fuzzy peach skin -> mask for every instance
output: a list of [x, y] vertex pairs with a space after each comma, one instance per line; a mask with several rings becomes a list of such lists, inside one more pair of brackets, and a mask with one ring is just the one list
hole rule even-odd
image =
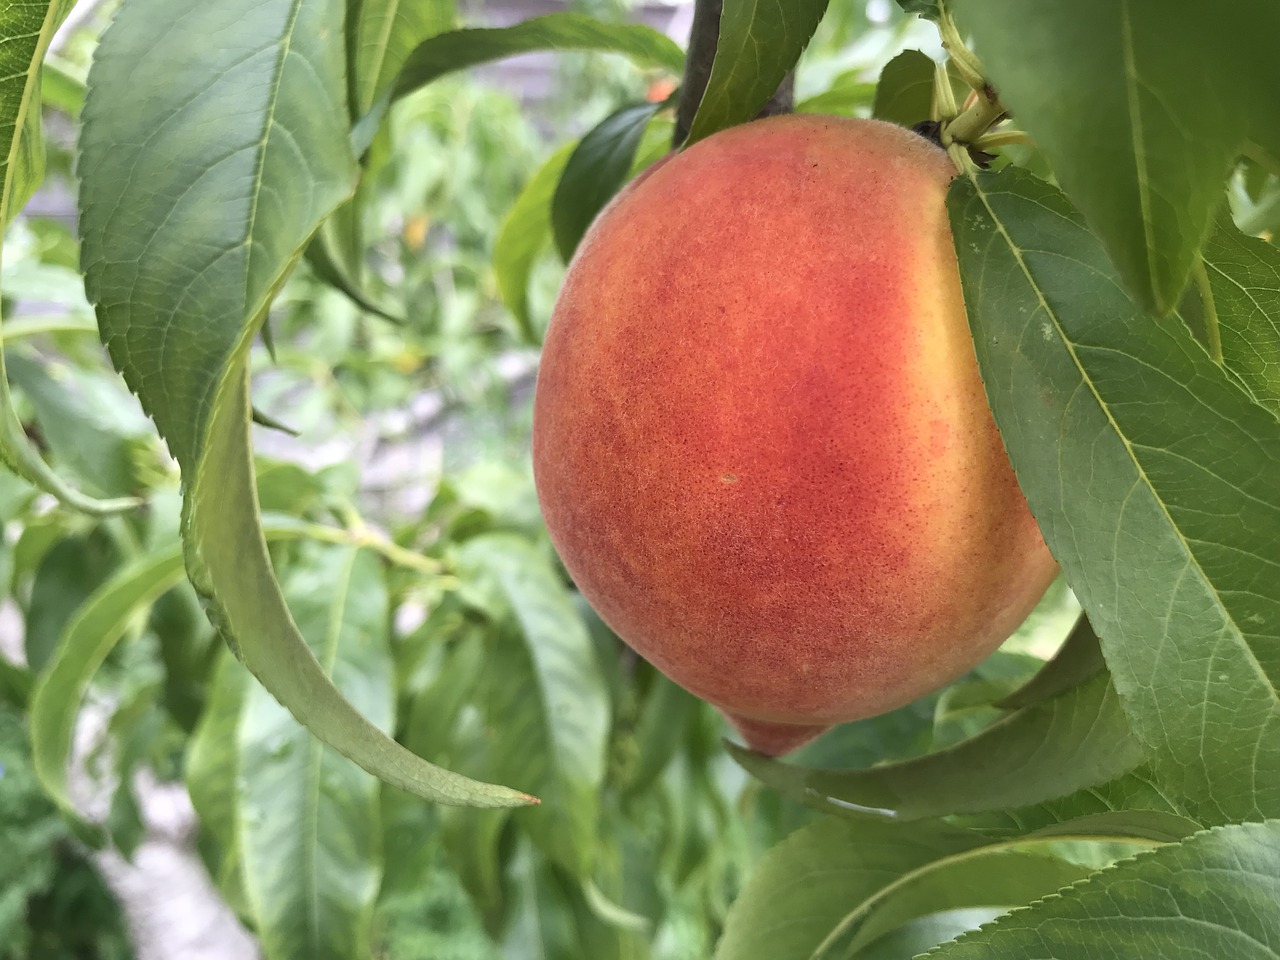
[[954, 170], [945, 152], [908, 130], [876, 121], [791, 114], [731, 128], [665, 160], [627, 187], [596, 220], [570, 264], [547, 334], [534, 400], [533, 457], [539, 500], [556, 549], [585, 597], [620, 637], [677, 683], [723, 710], [754, 750], [785, 753], [834, 724], [891, 711], [959, 677], [1002, 643], [1035, 605], [1057, 572], [1016, 481], [987, 405], [968, 329], [944, 200]]

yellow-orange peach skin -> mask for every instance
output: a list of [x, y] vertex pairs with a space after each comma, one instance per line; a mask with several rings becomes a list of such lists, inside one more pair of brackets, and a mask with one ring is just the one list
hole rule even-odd
[[1057, 573], [1000, 442], [982, 387], [967, 323], [944, 200], [954, 169], [944, 151], [908, 130], [876, 121], [792, 114], [724, 130], [655, 166], [625, 188], [595, 221], [569, 267], [547, 334], [534, 401], [533, 459], [539, 497], [553, 543], [583, 595], [621, 638], [676, 682], [721, 709], [753, 748], [772, 755], [789, 751], [834, 724], [891, 711], [957, 678], [994, 650], [1024, 619]]

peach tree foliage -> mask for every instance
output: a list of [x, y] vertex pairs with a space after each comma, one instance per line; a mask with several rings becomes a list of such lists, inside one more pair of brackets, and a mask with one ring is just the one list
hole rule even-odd
[[[104, 822], [76, 808], [66, 781], [74, 722], [91, 688], [113, 690], [118, 765], [177, 756], [201, 821], [200, 849], [221, 892], [275, 958], [369, 956], [430, 900], [438, 934], [481, 955], [765, 958], [1092, 957], [1280, 955], [1280, 257], [1270, 239], [1280, 220], [1278, 9], [1263, 0], [1213, 6], [1185, 0], [905, 0], [889, 31], [816, 0], [702, 5], [684, 88], [668, 103], [646, 101], [639, 72], [630, 99], [533, 170], [485, 241], [508, 318], [473, 317], [491, 343], [537, 347], [548, 249], [567, 259], [596, 212], [629, 177], [669, 149], [675, 106], [691, 141], [756, 116], [798, 65], [794, 108], [931, 124], [960, 168], [947, 200], [974, 345], [992, 409], [1025, 494], [1083, 612], [1048, 662], [1004, 651], [958, 685], [897, 714], [840, 728], [782, 763], [720, 744], [716, 718], [623, 650], [570, 587], [539, 526], [523, 466], [493, 462], [447, 478], [423, 513], [385, 533], [354, 510], [357, 480], [341, 469], [315, 472], [255, 458], [252, 423], [289, 423], [288, 404], [251, 386], [259, 336], [282, 356], [303, 354], [321, 303], [336, 303], [376, 334], [352, 342], [346, 364], [393, 363], [368, 343], [412, 343], [424, 365], [481, 363], [416, 317], [449, 308], [458, 289], [437, 282], [430, 300], [387, 282], [378, 233], [431, 96], [456, 104], [458, 71], [531, 51], [597, 52], [625, 58], [653, 76], [686, 76], [682, 48], [650, 28], [581, 13], [556, 13], [502, 28], [466, 26], [448, 0], [121, 0], [82, 88], [44, 59], [69, 3], [30, 1], [1, 10], [2, 216], [10, 222], [42, 178], [41, 97], [78, 117], [79, 251], [32, 257], [65, 290], [78, 266], [106, 353], [150, 422], [87, 348], [88, 306], [71, 294], [58, 321], [5, 316], [0, 411], [4, 520], [3, 584], [25, 616], [26, 667], [0, 660], [0, 695], [27, 712], [33, 770], [82, 841], [131, 846], [127, 787]], [[874, 34], [922, 43], [854, 70], [805, 70], [819, 54]], [[21, 260], [5, 256], [6, 291], [22, 278]], [[182, 473], [177, 490], [151, 423]]]

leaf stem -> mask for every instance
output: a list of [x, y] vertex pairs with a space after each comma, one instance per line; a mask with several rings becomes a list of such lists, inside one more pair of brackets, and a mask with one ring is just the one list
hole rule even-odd
[[935, 64], [932, 101], [931, 106], [931, 119], [935, 121], [948, 121], [954, 118], [959, 111], [945, 63], [940, 62]]
[[1213, 361], [1220, 366], [1223, 364], [1223, 356], [1220, 327], [1214, 296], [1203, 258], [1198, 257], [1192, 269], [1203, 310], [1208, 350]]
[[975, 90], [980, 91], [987, 85], [981, 64], [977, 57], [968, 49], [963, 40], [945, 2], [939, 4], [940, 15], [938, 23], [942, 44], [954, 63], [957, 73], [966, 84]]
[[315, 541], [369, 549], [393, 564], [433, 577], [439, 577], [445, 573], [445, 567], [440, 561], [421, 555], [402, 547], [366, 525], [360, 517], [348, 517], [348, 526], [337, 527], [303, 521], [297, 527], [300, 537]]
[[980, 150], [987, 151], [1010, 145], [1032, 145], [1034, 142], [1030, 136], [1022, 130], [1008, 129], [985, 133], [974, 142], [974, 147]]
[[954, 142], [973, 146], [987, 131], [1004, 117], [1006, 110], [988, 87], [977, 91], [977, 96], [974, 103], [953, 119], [944, 125], [942, 132], [942, 145], [947, 146]]

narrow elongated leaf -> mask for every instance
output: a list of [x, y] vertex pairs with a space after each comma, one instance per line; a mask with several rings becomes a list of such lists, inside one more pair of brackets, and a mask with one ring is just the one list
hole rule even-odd
[[908, 819], [1013, 808], [1035, 804], [1108, 781], [1135, 768], [1142, 760], [1141, 750], [1130, 732], [1118, 699], [1108, 677], [1102, 673], [1053, 698], [1029, 705], [952, 747], [911, 760], [863, 769], [841, 770], [809, 770], [784, 764], [731, 745], [734, 756], [753, 774], [799, 800], [829, 812], [852, 814], [880, 813]]
[[802, 960], [807, 959], [849, 912], [896, 881], [941, 859], [977, 849], [986, 842], [981, 836], [935, 824], [907, 826], [877, 821], [850, 823], [834, 819], [823, 819], [800, 830], [770, 850], [756, 866], [728, 916], [714, 960]]
[[646, 103], [625, 107], [612, 114], [585, 135], [569, 157], [554, 193], [551, 206], [551, 218], [556, 245], [562, 259], [568, 261], [594, 218], [626, 181], [647, 126], [660, 104]]
[[1105, 669], [1105, 663], [1098, 639], [1087, 619], [1082, 615], [1056, 655], [1025, 685], [1000, 701], [997, 705], [1007, 709], [1018, 709], [1056, 696], [1084, 682]]
[[1145, 316], [1126, 296], [1098, 243], [1057, 189], [1016, 169], [957, 180], [948, 199], [974, 339], [992, 408], [1030, 505], [1098, 635], [1133, 730], [1145, 744], [1168, 791], [1205, 822], [1221, 822], [1280, 812], [1280, 487], [1280, 425], [1216, 366], [1182, 323]]
[[189, 575], [216, 624], [252, 673], [317, 736], [388, 782], [444, 802], [507, 805], [529, 802], [515, 791], [475, 783], [434, 767], [404, 749], [360, 715], [335, 689], [296, 628], [272, 572], [258, 517], [250, 446], [247, 353], [275, 293], [323, 219], [352, 192], [356, 167], [348, 142], [344, 79], [343, 4], [337, 0], [125, 0], [98, 48], [85, 105], [81, 146], [81, 225], [86, 285], [113, 360], [158, 426], [185, 474], [183, 529]]
[[1164, 846], [1113, 866], [1055, 896], [1007, 916], [927, 955], [938, 960], [1077, 960], [1133, 956], [1158, 957], [1162, 960], [1200, 960], [1207, 956], [1275, 960], [1280, 951], [1280, 822], [1274, 821], [1228, 826], [1201, 833], [1181, 843]]
[[1077, 791], [1066, 796], [1021, 808], [959, 816], [953, 822], [998, 837], [1017, 836], [1029, 834], [1054, 834], [1076, 829], [1070, 825], [1085, 823], [1079, 832], [1088, 833], [1096, 832], [1108, 836], [1129, 836], [1163, 841], [1182, 837], [1203, 827], [1201, 823], [1188, 818], [1181, 804], [1167, 796], [1148, 765], [1143, 765], [1111, 781]]
[[[311, 736], [264, 689], [253, 685], [247, 692], [237, 736], [241, 784], [236, 811], [237, 834], [246, 894], [268, 957], [306, 957], [318, 960], [354, 960], [369, 956], [371, 915], [381, 876], [379, 782]], [[286, 597], [323, 668], [352, 702], [384, 732], [393, 728], [393, 668], [389, 640], [390, 619], [384, 574], [373, 554], [349, 547], [328, 547], [308, 552], [308, 558], [288, 577]]]
[[[53, 35], [73, 5], [73, 0], [32, 0], [28, 2], [6, 4], [0, 11], [0, 230], [7, 226], [37, 187], [44, 174], [44, 145], [40, 113], [41, 65]], [[0, 349], [0, 463], [68, 506], [92, 514], [114, 513], [138, 505], [133, 498], [99, 500], [77, 491], [50, 469], [25, 433], [11, 402], [3, 349]]]
[[1032, 849], [996, 849], [978, 850], [927, 869], [874, 899], [855, 905], [814, 953], [815, 960], [841, 958], [861, 951], [883, 935], [914, 920], [945, 910], [1022, 906], [1087, 877], [1093, 869]]
[[392, 102], [449, 73], [511, 56], [538, 51], [576, 50], [615, 53], [626, 56], [642, 66], [657, 67], [678, 73], [683, 68], [684, 54], [671, 39], [651, 28], [640, 24], [612, 24], [578, 13], [553, 13], [544, 16], [531, 18], [507, 28], [470, 28], [437, 35], [422, 42], [408, 55], [394, 80], [382, 89], [374, 103], [352, 130], [352, 141], [359, 154], [371, 143], [384, 114]]
[[1242, 0], [1224, 5], [1188, 0], [956, 0], [956, 16], [974, 35], [975, 47], [1005, 103], [1048, 158], [1060, 183], [1101, 239], [1129, 291], [1145, 306], [1164, 314], [1176, 306], [1221, 198], [1222, 186], [1243, 143], [1252, 137], [1280, 157], [1280, 61], [1274, 56], [1273, 38], [1280, 34], [1280, 7], [1268, 0]]
[[350, 86], [353, 115], [359, 117], [371, 107], [378, 92], [388, 86], [411, 52], [423, 41], [452, 29], [457, 23], [457, 6], [455, 0], [359, 0], [357, 11], [348, 22], [352, 46]]
[[945, 911], [915, 920], [880, 938], [852, 956], [849, 960], [908, 960], [936, 946], [993, 920], [1006, 911], [999, 908], [975, 908], [967, 910]]
[[636, 24], [610, 24], [581, 14], [556, 13], [529, 19], [510, 27], [464, 29], [433, 37], [418, 45], [407, 57], [394, 83], [393, 98], [399, 98], [448, 73], [514, 55], [542, 50], [572, 50], [619, 53], [643, 66], [658, 67], [677, 72], [683, 69], [684, 55], [674, 41], [650, 27]]
[[74, 370], [38, 359], [36, 355], [20, 349], [9, 357], [11, 379], [31, 404], [42, 438], [58, 463], [79, 479], [85, 489], [93, 494], [124, 498], [143, 486], [139, 471], [139, 455], [153, 444], [154, 428], [114, 374], [82, 369]]
[[828, 0], [724, 0], [720, 21], [719, 37], [710, 77], [690, 129], [686, 144], [691, 144], [720, 130], [753, 119], [771, 98], [810, 40], [826, 9]]
[[493, 246], [492, 260], [500, 296], [515, 318], [518, 330], [526, 343], [537, 344], [539, 339], [529, 314], [528, 295], [529, 280], [535, 260], [551, 239], [551, 199], [575, 145], [570, 142], [553, 153], [531, 177], [504, 218]]
[[[511, 759], [518, 764], [543, 764], [548, 807], [523, 821], [544, 848], [581, 876], [587, 874], [593, 852], [610, 717], [605, 683], [591, 639], [554, 567], [528, 541], [514, 535], [492, 534], [466, 541], [458, 558], [463, 567], [492, 577], [523, 631], [525, 651], [509, 654], [509, 661], [491, 666], [509, 675], [493, 682], [513, 724], [511, 746], [519, 755]], [[526, 719], [517, 725], [516, 714]]]
[[1273, 245], [1242, 234], [1227, 216], [1222, 216], [1216, 225], [1204, 250], [1204, 265], [1219, 333], [1223, 363], [1228, 371], [1245, 386], [1258, 402], [1280, 416], [1280, 251]]
[[90, 680], [132, 620], [183, 578], [182, 556], [176, 544], [172, 548], [142, 557], [118, 572], [94, 592], [68, 624], [58, 644], [56, 658], [37, 683], [31, 700], [30, 731], [35, 769], [47, 794], [88, 841], [99, 842], [100, 835], [83, 822], [67, 793], [66, 775], [76, 717]]
[[864, 80], [865, 71], [858, 68], [843, 72], [835, 77], [827, 89], [797, 102], [795, 108], [796, 112], [847, 115], [853, 115], [858, 108], [871, 104], [876, 96], [877, 84]]
[[193, 805], [199, 816], [202, 831], [208, 831], [217, 841], [224, 859], [230, 856], [236, 844], [238, 777], [238, 755], [237, 730], [250, 682], [249, 675], [228, 651], [224, 650], [211, 679], [205, 710], [187, 746], [184, 777]]

